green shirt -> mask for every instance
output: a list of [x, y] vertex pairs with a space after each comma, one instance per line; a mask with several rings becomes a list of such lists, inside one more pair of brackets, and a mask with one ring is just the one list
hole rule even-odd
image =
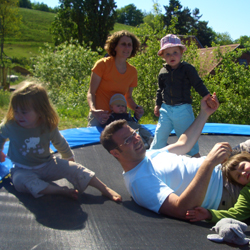
[[208, 209], [209, 211], [212, 215], [212, 219], [207, 222], [217, 223], [220, 219], [225, 218], [233, 218], [240, 221], [243, 221], [249, 218], [250, 216], [250, 183], [248, 183], [240, 192], [240, 194], [236, 203], [233, 207], [228, 210], [218, 210]]

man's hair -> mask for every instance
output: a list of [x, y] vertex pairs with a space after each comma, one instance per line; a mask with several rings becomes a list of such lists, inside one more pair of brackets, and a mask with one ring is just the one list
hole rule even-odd
[[132, 33], [128, 31], [124, 30], [122, 30], [112, 34], [106, 41], [104, 48], [106, 50], [109, 55], [114, 57], [116, 56], [116, 52], [115, 49], [121, 37], [126, 36], [130, 38], [131, 38], [133, 48], [131, 53], [130, 58], [135, 56], [138, 51], [140, 47], [140, 43], [138, 38]]
[[245, 161], [250, 162], [250, 153], [246, 152], [242, 152], [242, 153], [237, 154], [231, 157], [224, 163], [223, 163], [222, 167], [222, 171], [224, 175], [228, 180], [230, 182], [239, 186], [243, 186], [242, 185], [238, 183], [232, 178], [231, 173], [233, 171], [237, 169], [239, 164], [243, 161]]
[[109, 152], [114, 149], [117, 148], [119, 149], [117, 143], [113, 140], [113, 136], [117, 131], [121, 129], [125, 126], [127, 125], [127, 121], [123, 119], [119, 120], [114, 121], [105, 127], [101, 134], [100, 139], [101, 144], [103, 145], [105, 149]]

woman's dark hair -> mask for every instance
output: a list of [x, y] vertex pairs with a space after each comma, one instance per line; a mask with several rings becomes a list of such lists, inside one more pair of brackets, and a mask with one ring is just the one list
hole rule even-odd
[[132, 33], [131, 33], [128, 31], [124, 30], [113, 33], [111, 36], [110, 35], [106, 41], [104, 48], [107, 52], [109, 55], [114, 57], [116, 56], [116, 52], [115, 49], [121, 37], [126, 36], [130, 38], [131, 38], [133, 47], [133, 49], [129, 58], [131, 58], [135, 56], [138, 51], [140, 47], [140, 43], [138, 38]]

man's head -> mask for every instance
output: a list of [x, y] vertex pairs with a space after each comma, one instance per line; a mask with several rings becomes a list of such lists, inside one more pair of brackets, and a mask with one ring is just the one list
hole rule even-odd
[[126, 172], [132, 165], [134, 166], [141, 162], [145, 156], [146, 149], [142, 140], [140, 136], [127, 124], [126, 120], [117, 120], [107, 125], [101, 134], [100, 140], [105, 149], [113, 155], [120, 162]]
[[127, 103], [125, 98], [124, 95], [120, 94], [116, 94], [112, 96], [110, 100], [110, 109], [115, 113], [126, 113], [127, 111]]

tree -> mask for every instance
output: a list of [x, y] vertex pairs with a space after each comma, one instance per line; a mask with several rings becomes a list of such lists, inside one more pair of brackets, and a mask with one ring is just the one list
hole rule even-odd
[[54, 42], [56, 46], [57, 46], [66, 41], [68, 42], [72, 39], [74, 40], [78, 39], [77, 29], [77, 25], [76, 24], [72, 19], [71, 15], [71, 11], [68, 7], [67, 9], [59, 10], [56, 16], [54, 21], [52, 23], [50, 31], [53, 37]]
[[[53, 23], [51, 31], [54, 36], [55, 43], [58, 44], [65, 41], [69, 41], [70, 38], [76, 38], [81, 45], [83, 42], [88, 43], [92, 42], [91, 46], [93, 50], [96, 50], [98, 46], [103, 47], [109, 33], [113, 28], [115, 23], [116, 17], [115, 9], [116, 7], [114, 0], [60, 0], [61, 4], [57, 15]], [[63, 30], [65, 26], [69, 33], [67, 35]], [[65, 33], [62, 37], [60, 34], [62, 31]]]
[[235, 40], [235, 43], [239, 43], [243, 46], [247, 46], [248, 45], [249, 47], [250, 43], [250, 35], [249, 37], [245, 35], [243, 37], [242, 35], [239, 39]]
[[18, 12], [18, 7], [19, 3], [18, 0], [1, 0], [0, 7], [0, 44], [1, 48], [0, 57], [0, 63], [2, 67], [2, 79], [0, 79], [2, 85], [5, 90], [9, 90], [9, 84], [7, 84], [7, 70], [5, 66], [6, 64], [9, 60], [4, 58], [3, 59], [4, 49], [4, 43], [6, 36], [11, 35], [16, 35], [19, 28], [19, 25], [21, 21], [20, 15], [19, 17]]
[[19, 0], [19, 7], [24, 8], [32, 9], [32, 6], [30, 0]]
[[216, 34], [211, 28], [207, 26], [208, 22], [204, 21], [199, 21], [198, 23], [194, 25], [192, 32], [193, 35], [195, 35], [203, 46], [206, 47], [206, 46], [211, 47], [214, 40], [215, 40]]
[[229, 33], [227, 32], [223, 32], [225, 33], [217, 33], [215, 34], [215, 38], [214, 40], [216, 44], [222, 45], [226, 45], [233, 44], [233, 41]]
[[142, 23], [143, 23], [143, 18], [144, 16], [141, 10], [137, 9], [135, 5], [134, 4], [130, 4], [122, 8], [118, 9], [117, 8], [116, 14], [117, 12], [117, 22], [120, 23], [132, 26], [137, 26]]
[[164, 22], [167, 27], [171, 25], [171, 19], [172, 21], [173, 17], [177, 17], [178, 18], [178, 22], [177, 22], [175, 27], [178, 34], [183, 35], [190, 34], [192, 26], [194, 22], [194, 19], [192, 18], [190, 9], [186, 8], [185, 7], [182, 11], [182, 6], [178, 0], [170, 0], [169, 2], [169, 6], [164, 6], [166, 12], [164, 18]]
[[47, 4], [42, 3], [44, 2], [40, 3], [38, 2], [36, 3], [37, 2], [30, 4], [32, 5], [32, 9], [46, 12], [50, 12], [50, 9]]
[[19, 26], [21, 23], [21, 18], [18, 13], [19, 0], [2, 0], [0, 6], [0, 42], [1, 50], [0, 57], [1, 63], [3, 63], [4, 43], [6, 37], [12, 35], [16, 35], [18, 30], [19, 30]]
[[180, 0], [170, 0], [169, 2], [169, 6], [164, 6], [166, 12], [164, 17], [164, 21], [165, 25], [169, 26], [171, 24], [171, 20], [174, 18], [178, 18], [178, 21], [175, 26], [176, 32], [176, 34], [183, 35], [193, 35], [197, 37], [203, 46], [211, 46], [212, 42], [215, 38], [215, 34], [213, 30], [207, 26], [209, 22], [203, 21], [199, 21], [199, 19], [203, 16], [200, 13], [198, 8], [196, 8], [192, 11], [188, 8], [187, 7], [183, 8], [179, 1]]

